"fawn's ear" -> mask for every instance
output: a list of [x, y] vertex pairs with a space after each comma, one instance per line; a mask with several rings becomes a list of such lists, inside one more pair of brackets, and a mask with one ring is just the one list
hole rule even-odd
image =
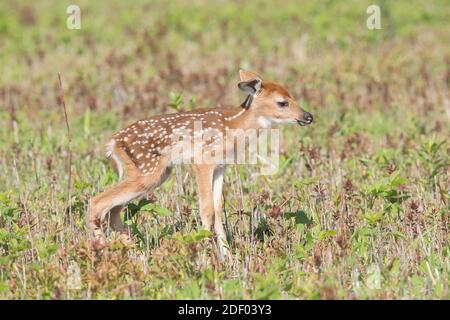
[[258, 76], [257, 78], [253, 78], [249, 80], [240, 82], [238, 85], [239, 89], [244, 92], [253, 96], [257, 94], [260, 90], [262, 85], [262, 81]]
[[243, 108], [248, 109], [251, 105], [255, 96], [256, 96], [261, 89], [262, 85], [262, 80], [258, 77], [245, 81], [243, 81], [238, 84], [239, 89], [244, 92], [248, 94], [245, 100], [241, 105]]
[[258, 74], [255, 73], [251, 71], [248, 71], [240, 69], [239, 72], [240, 80], [242, 81], [246, 81], [257, 78], [261, 79]]
[[241, 105], [243, 108], [248, 109], [252, 103], [253, 99], [261, 89], [262, 85], [262, 81], [258, 74], [250, 71], [246, 71], [241, 69], [239, 73], [241, 81], [238, 85], [239, 89], [244, 92], [248, 94], [245, 100]]

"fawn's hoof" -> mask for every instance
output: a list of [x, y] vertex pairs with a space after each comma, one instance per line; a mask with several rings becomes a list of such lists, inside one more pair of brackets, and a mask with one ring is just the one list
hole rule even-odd
[[219, 262], [224, 263], [228, 263], [232, 261], [232, 256], [227, 243], [219, 243], [218, 241], [217, 246], [217, 254]]
[[130, 248], [135, 247], [136, 243], [136, 239], [127, 232], [116, 232], [114, 233], [113, 234], [113, 239], [110, 240], [113, 241], [117, 241], [119, 242], [126, 247]]
[[107, 240], [104, 235], [100, 232], [94, 232], [94, 235], [91, 242], [92, 246], [94, 250], [99, 251], [105, 248], [108, 244]]

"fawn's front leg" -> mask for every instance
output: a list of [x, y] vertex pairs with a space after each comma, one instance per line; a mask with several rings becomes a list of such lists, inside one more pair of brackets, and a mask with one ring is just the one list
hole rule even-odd
[[217, 238], [217, 246], [219, 258], [222, 261], [227, 253], [227, 243], [225, 232], [223, 228], [221, 217], [222, 211], [222, 189], [224, 168], [220, 167], [216, 169], [214, 165], [195, 165], [194, 170], [197, 180], [199, 195], [200, 216], [202, 221], [203, 227], [212, 232], [212, 227], [214, 222], [214, 228]]
[[226, 234], [223, 226], [222, 219], [222, 191], [225, 168], [224, 166], [219, 166], [214, 170], [213, 179], [213, 190], [214, 212], [214, 227], [217, 237], [217, 242], [219, 253], [219, 255], [222, 259], [229, 254], [228, 248], [228, 244]]
[[210, 165], [195, 165], [193, 166], [196, 177], [198, 189], [200, 218], [202, 222], [203, 227], [209, 231], [212, 231], [214, 209], [213, 194], [213, 179], [214, 167]]

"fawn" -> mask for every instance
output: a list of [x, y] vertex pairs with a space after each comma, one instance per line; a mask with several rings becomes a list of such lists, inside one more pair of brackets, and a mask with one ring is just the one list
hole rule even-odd
[[[197, 137], [210, 130], [215, 133], [209, 143], [204, 143], [201, 148], [194, 151], [194, 157], [196, 153], [219, 152], [235, 152], [235, 141], [225, 141], [225, 131], [236, 129], [256, 129], [269, 128], [274, 124], [298, 124], [302, 126], [309, 124], [313, 121], [313, 115], [303, 110], [286, 89], [276, 83], [264, 81], [254, 72], [240, 70], [239, 89], [247, 94], [245, 101], [238, 107], [227, 109], [218, 108], [206, 109], [155, 116], [138, 121], [113, 135], [107, 146], [106, 157], [110, 159], [119, 176], [120, 183], [94, 197], [90, 202], [87, 215], [87, 225], [96, 242], [105, 245], [105, 239], [100, 227], [109, 213], [109, 225], [114, 231], [125, 232], [120, 216], [121, 209], [130, 201], [143, 197], [160, 185], [167, 179], [176, 160], [173, 151], [177, 146], [188, 147], [174, 138], [177, 134], [183, 137], [190, 136]], [[221, 217], [222, 211], [222, 193], [223, 177], [226, 166], [222, 163], [198, 162], [192, 164], [198, 186], [200, 218], [204, 229], [215, 231], [219, 256], [222, 260], [228, 252], [226, 236]], [[202, 124], [202, 130], [196, 128], [196, 122]], [[212, 150], [213, 146], [220, 146], [219, 149]]]

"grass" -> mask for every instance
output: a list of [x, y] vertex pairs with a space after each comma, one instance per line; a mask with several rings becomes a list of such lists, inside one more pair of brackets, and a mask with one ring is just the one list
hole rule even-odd
[[[449, 288], [450, 108], [448, 93], [450, 80], [449, 19], [450, 8], [446, 1], [381, 1], [383, 30], [368, 30], [365, 25], [368, 1], [317, 1], [306, 4], [288, 0], [276, 5], [265, 0], [256, 3], [196, 1], [193, 6], [185, 2], [146, 1], [97, 3], [78, 1], [82, 11], [82, 30], [65, 29], [66, 9], [70, 2], [38, 0], [30, 4], [26, 1], [1, 1], [0, 6], [0, 186], [0, 299], [174, 299], [241, 298], [262, 299], [449, 299]], [[231, 239], [233, 262], [228, 265], [219, 265], [209, 234], [200, 229], [196, 189], [190, 169], [183, 167], [149, 198], [152, 205], [133, 203], [127, 209], [128, 224], [138, 238], [134, 245], [125, 244], [112, 232], [108, 251], [94, 251], [87, 242], [84, 221], [86, 206], [90, 197], [114, 183], [117, 178], [103, 156], [103, 144], [113, 132], [145, 115], [200, 107], [236, 105], [242, 99], [236, 88], [238, 67], [256, 70], [265, 78], [283, 83], [315, 117], [314, 124], [305, 128], [284, 128], [280, 169], [276, 175], [253, 177], [256, 168], [240, 166], [229, 167], [224, 190], [226, 227]], [[68, 141], [62, 108], [59, 103], [58, 71], [62, 76], [72, 141]], [[176, 211], [183, 216], [182, 224], [171, 214]], [[68, 197], [69, 169], [72, 181]]]

